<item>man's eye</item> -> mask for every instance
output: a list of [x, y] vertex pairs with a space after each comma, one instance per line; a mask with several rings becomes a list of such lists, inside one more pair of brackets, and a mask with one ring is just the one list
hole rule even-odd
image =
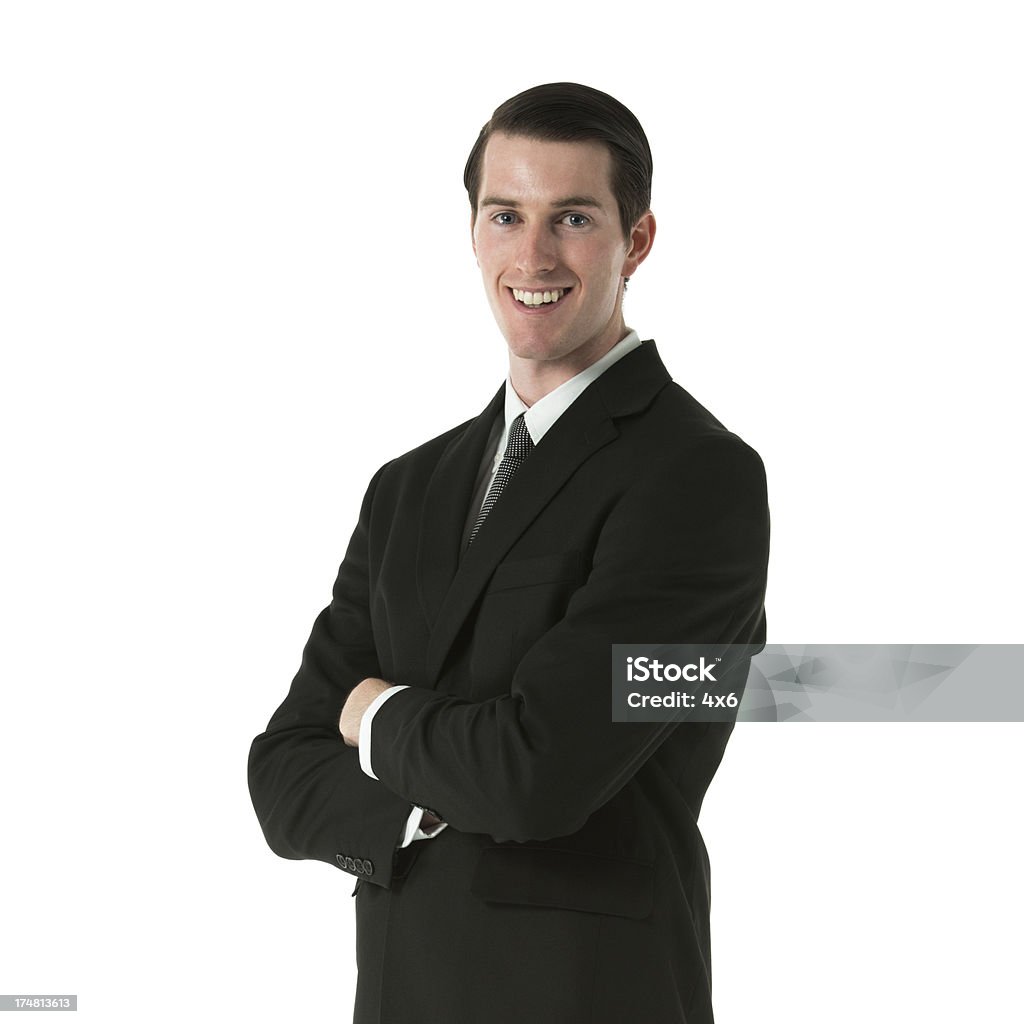
[[498, 225], [508, 225], [514, 223], [515, 219], [515, 214], [508, 212], [502, 212], [495, 215], [493, 219]]
[[589, 218], [588, 216], [576, 213], [566, 215], [563, 219], [563, 221], [572, 227], [582, 227], [589, 223]]

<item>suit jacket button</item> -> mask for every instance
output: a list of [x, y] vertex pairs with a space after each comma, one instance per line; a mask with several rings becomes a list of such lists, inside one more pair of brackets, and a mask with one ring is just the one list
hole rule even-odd
[[345, 869], [345, 859], [344, 855], [340, 853], [336, 855], [336, 860], [340, 868]]
[[361, 875], [364, 871], [364, 863], [362, 859], [358, 858], [354, 858], [354, 870]]
[[365, 875], [369, 877], [372, 875], [374, 869], [372, 861], [369, 859], [365, 859], [363, 862]]

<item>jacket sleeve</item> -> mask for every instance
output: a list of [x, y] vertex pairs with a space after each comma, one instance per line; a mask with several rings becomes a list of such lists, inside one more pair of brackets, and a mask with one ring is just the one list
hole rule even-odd
[[338, 729], [339, 714], [350, 690], [363, 678], [380, 675], [369, 613], [368, 542], [370, 511], [381, 469], [372, 480], [362, 504], [360, 516], [335, 582], [331, 604], [318, 615], [287, 697], [273, 715], [265, 731], [252, 741], [248, 762], [248, 779], [253, 805], [270, 848], [282, 858], [320, 860], [386, 887], [390, 885], [394, 855], [410, 813], [410, 804], [361, 771], [357, 749], [345, 746]]
[[373, 726], [371, 758], [375, 773], [388, 788], [418, 804], [435, 808], [455, 829], [488, 834], [499, 841], [543, 840], [574, 833], [627, 783], [679, 723], [612, 723], [610, 695], [611, 644], [616, 643], [762, 644], [769, 527], [764, 470], [759, 455], [732, 435], [725, 435], [690, 452], [662, 460], [624, 493], [603, 525], [587, 581], [574, 592], [564, 616], [530, 648], [514, 670], [507, 694], [478, 704], [415, 686], [402, 691], [380, 709]]

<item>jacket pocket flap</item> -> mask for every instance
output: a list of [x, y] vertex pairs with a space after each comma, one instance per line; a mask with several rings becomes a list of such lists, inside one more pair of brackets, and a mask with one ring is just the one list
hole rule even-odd
[[484, 848], [481, 852], [471, 884], [471, 892], [480, 899], [490, 902], [550, 907], [641, 919], [651, 912], [653, 901], [653, 865], [636, 861], [564, 850], [501, 846]]
[[580, 575], [582, 559], [579, 551], [573, 550], [567, 552], [515, 560], [500, 564], [496, 569], [487, 588], [488, 592], [577, 579]]

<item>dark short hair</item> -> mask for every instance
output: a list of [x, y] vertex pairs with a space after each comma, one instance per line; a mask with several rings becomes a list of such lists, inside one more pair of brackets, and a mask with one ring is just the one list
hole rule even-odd
[[612, 161], [611, 188], [617, 202], [623, 233], [628, 238], [633, 227], [650, 206], [653, 163], [649, 143], [640, 122], [627, 107], [610, 95], [590, 87], [574, 83], [552, 83], [537, 86], [520, 93], [501, 104], [481, 130], [466, 163], [464, 181], [474, 215], [477, 211], [484, 150], [491, 135], [495, 133], [552, 141], [595, 141], [604, 144], [610, 152]]

